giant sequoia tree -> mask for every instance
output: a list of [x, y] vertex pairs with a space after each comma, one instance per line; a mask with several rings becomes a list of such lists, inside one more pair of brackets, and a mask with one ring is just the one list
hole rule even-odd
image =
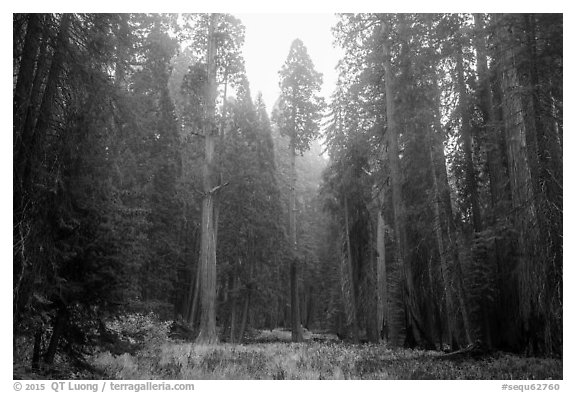
[[296, 201], [295, 189], [296, 179], [295, 165], [297, 152], [301, 154], [309, 148], [310, 142], [318, 136], [319, 128], [323, 106], [323, 101], [318, 95], [322, 81], [321, 74], [314, 70], [312, 62], [302, 41], [298, 39], [292, 43], [286, 62], [279, 73], [280, 79], [281, 94], [276, 112], [275, 120], [282, 134], [288, 136], [290, 140], [291, 164], [291, 171], [289, 217], [290, 222], [289, 226], [290, 240], [293, 256], [290, 275], [291, 289], [292, 341], [302, 341], [298, 294], [298, 270], [299, 260], [295, 217]]

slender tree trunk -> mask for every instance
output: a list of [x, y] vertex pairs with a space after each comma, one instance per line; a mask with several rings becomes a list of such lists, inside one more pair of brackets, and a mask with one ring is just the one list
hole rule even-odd
[[310, 330], [310, 326], [312, 322], [312, 318], [314, 307], [314, 298], [312, 289], [309, 286], [307, 300], [307, 305], [306, 309], [307, 309], [304, 327], [309, 330]]
[[58, 310], [54, 324], [53, 329], [52, 335], [46, 352], [44, 356], [45, 363], [48, 365], [52, 365], [56, 354], [61, 336], [65, 328], [67, 321], [67, 313], [64, 307], [62, 305]]
[[247, 325], [247, 323], [249, 315], [249, 310], [251, 294], [251, 290], [248, 288], [246, 292], [246, 296], [245, 296], [242, 314], [242, 318], [238, 337], [238, 342], [242, 342]]
[[292, 338], [292, 342], [299, 342], [303, 341], [303, 336], [301, 327], [301, 323], [298, 294], [298, 261], [297, 248], [296, 223], [296, 188], [296, 168], [295, 166], [296, 154], [294, 141], [290, 141], [290, 148], [291, 167], [290, 180], [289, 222], [290, 228], [290, 240], [293, 253], [290, 271], [291, 295], [291, 316]]
[[196, 342], [206, 344], [212, 344], [218, 341], [215, 316], [216, 308], [216, 227], [214, 213], [216, 190], [214, 186], [214, 176], [213, 172], [215, 143], [218, 132], [214, 119], [216, 92], [216, 53], [215, 42], [216, 14], [211, 14], [208, 34], [207, 61], [208, 89], [206, 93], [207, 103], [204, 128], [205, 156], [203, 167], [203, 184], [204, 198], [202, 204], [202, 221], [200, 263], [201, 311], [200, 332]]
[[34, 338], [33, 354], [31, 364], [32, 370], [37, 370], [39, 369], [41, 353], [42, 333], [42, 329], [37, 327]]

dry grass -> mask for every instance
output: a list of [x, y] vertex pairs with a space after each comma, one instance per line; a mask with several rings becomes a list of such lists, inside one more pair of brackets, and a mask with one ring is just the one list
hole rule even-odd
[[[165, 342], [151, 345], [133, 356], [126, 354], [116, 357], [107, 352], [93, 356], [92, 363], [113, 379], [286, 379], [498, 379], [562, 379], [562, 360], [552, 359], [523, 358], [506, 354], [500, 354], [481, 360], [452, 360], [440, 359], [437, 352], [399, 349], [388, 349], [383, 345], [346, 345], [339, 343], [327, 343], [309, 342], [297, 344], [289, 343], [264, 343], [244, 345], [223, 344], [212, 346], [204, 346], [187, 343]], [[272, 332], [273, 336], [282, 334]]]

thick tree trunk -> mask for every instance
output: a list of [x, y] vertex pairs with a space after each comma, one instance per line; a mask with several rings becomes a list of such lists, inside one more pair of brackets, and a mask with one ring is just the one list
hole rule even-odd
[[563, 205], [562, 170], [562, 151], [550, 110], [545, 109], [543, 102], [548, 95], [544, 90], [547, 84], [542, 81], [541, 68], [538, 62], [539, 56], [537, 24], [537, 16], [524, 13], [523, 18], [529, 58], [528, 65], [529, 78], [524, 85], [531, 94], [526, 95], [527, 107], [525, 119], [527, 123], [526, 136], [528, 148], [528, 162], [533, 178], [533, 187], [536, 200], [536, 208], [540, 245], [546, 245], [545, 250], [540, 250], [532, 268], [533, 284], [537, 288], [533, 297], [534, 309], [530, 318], [530, 333], [536, 353], [561, 352], [561, 341], [556, 337], [561, 335], [562, 323], [562, 300], [561, 296], [562, 274], [562, 257], [563, 253], [562, 238]]
[[291, 161], [290, 186], [289, 217], [290, 235], [290, 241], [292, 249], [292, 260], [290, 268], [291, 311], [291, 316], [292, 342], [299, 342], [303, 341], [303, 336], [301, 326], [300, 310], [299, 306], [298, 275], [298, 263], [297, 246], [296, 223], [296, 173], [295, 161], [296, 157], [295, 145], [293, 141], [290, 142], [290, 157]]
[[[191, 329], [193, 329], [196, 321], [196, 317], [199, 294], [200, 284], [200, 274], [201, 270], [199, 260], [196, 267], [196, 274], [191, 277], [191, 281], [187, 298], [184, 319], [187, 322]], [[194, 238], [193, 245], [195, 250], [197, 245], [197, 233], [198, 232], [194, 231], [193, 240]]]
[[299, 342], [303, 341], [303, 336], [300, 321], [299, 305], [298, 294], [297, 271], [297, 263], [293, 261], [290, 267], [291, 309], [291, 317], [292, 339], [293, 342]]
[[461, 130], [461, 135], [462, 139], [465, 164], [466, 183], [470, 198], [470, 202], [472, 210], [472, 222], [475, 233], [482, 231], [482, 224], [477, 184], [473, 160], [471, 122], [468, 104], [468, 96], [464, 76], [464, 69], [461, 43], [456, 52], [456, 73], [457, 89], [459, 97], [459, 104], [458, 106], [462, 123]]
[[[382, 21], [382, 33], [385, 38], [382, 48], [383, 52], [383, 61], [385, 77], [386, 113], [389, 150], [389, 156], [390, 173], [392, 182], [392, 199], [394, 223], [395, 256], [397, 265], [403, 272], [403, 278], [405, 287], [402, 292], [405, 306], [405, 314], [406, 328], [413, 331], [407, 331], [407, 335], [416, 338], [418, 334], [416, 331], [416, 325], [413, 320], [414, 316], [414, 311], [416, 307], [414, 301], [415, 291], [411, 263], [407, 260], [406, 239], [406, 234], [403, 197], [402, 194], [402, 184], [399, 153], [399, 132], [396, 120], [394, 97], [393, 78], [391, 63], [391, 56], [388, 42], [389, 30], [388, 22]], [[393, 345], [400, 345], [399, 337], [392, 337]]]
[[204, 344], [212, 344], [218, 341], [215, 316], [216, 310], [216, 227], [214, 214], [215, 208], [215, 201], [214, 176], [213, 172], [215, 143], [218, 132], [214, 119], [216, 92], [216, 63], [215, 32], [217, 14], [211, 14], [208, 34], [207, 61], [208, 87], [206, 93], [206, 100], [207, 104], [204, 127], [205, 155], [203, 167], [203, 184], [204, 198], [202, 204], [202, 220], [200, 262], [201, 272], [200, 276], [201, 302], [200, 332], [196, 342]]
[[20, 178], [23, 184], [26, 184], [32, 169], [32, 160], [35, 150], [45, 135], [50, 126], [50, 122], [53, 115], [53, 110], [56, 97], [64, 63], [65, 47], [67, 44], [72, 14], [63, 14], [61, 20], [55, 48], [41, 104], [40, 105], [38, 117], [34, 130], [27, 134], [22, 136], [22, 142], [26, 147], [25, 158], [18, 160], [21, 167], [21, 173]]
[[355, 290], [356, 286], [354, 275], [353, 258], [352, 254], [349, 214], [348, 200], [345, 196], [344, 201], [345, 236], [346, 238], [346, 269], [345, 273], [347, 277], [344, 282], [348, 284], [344, 286], [343, 290], [347, 305], [347, 318], [352, 326], [352, 337], [354, 342], [358, 343], [360, 339], [358, 313], [358, 304]]
[[385, 235], [385, 222], [382, 210], [385, 202], [384, 201], [383, 191], [379, 191], [378, 196], [377, 227], [376, 239], [377, 263], [376, 271], [377, 291], [377, 320], [380, 339], [387, 341], [388, 313], [388, 280], [386, 268]]
[[[34, 165], [41, 156], [36, 151], [47, 133], [53, 114], [53, 106], [57, 96], [62, 70], [64, 66], [64, 50], [67, 43], [71, 14], [64, 14], [61, 20], [54, 48], [54, 53], [48, 74], [44, 81], [43, 75], [47, 62], [45, 54], [47, 42], [45, 38], [38, 56], [37, 42], [28, 46], [33, 53], [24, 54], [24, 64], [20, 64], [20, 72], [32, 73], [18, 78], [14, 94], [14, 159], [13, 177], [14, 187], [14, 209], [15, 237], [21, 241], [20, 250], [15, 256], [14, 266], [18, 276], [13, 291], [13, 300], [14, 330], [19, 324], [22, 311], [28, 303], [37, 272], [43, 269], [43, 259], [38, 259], [38, 244], [26, 248], [30, 245], [29, 234], [35, 232], [34, 218], [28, 216], [27, 209], [34, 205], [31, 200], [35, 182], [32, 176], [35, 172]], [[27, 38], [39, 40], [40, 20], [35, 17], [29, 21], [30, 34]], [[36, 72], [34, 68], [37, 59]]]
[[483, 18], [481, 14], [475, 14], [474, 16], [477, 33], [475, 43], [475, 47], [477, 55], [477, 66], [479, 90], [479, 104], [483, 117], [483, 125], [485, 129], [487, 137], [487, 162], [490, 181], [490, 189], [492, 210], [497, 214], [496, 210], [500, 211], [499, 206], [505, 199], [503, 164], [502, 160], [503, 154], [500, 147], [500, 130], [496, 123], [496, 117], [491, 90], [486, 50], [485, 28], [484, 27]]
[[526, 126], [524, 109], [522, 103], [521, 89], [517, 73], [515, 48], [509, 45], [511, 33], [505, 28], [501, 28], [499, 34], [504, 46], [502, 59], [499, 72], [502, 90], [502, 102], [507, 150], [507, 157], [510, 189], [512, 198], [512, 206], [514, 210], [514, 225], [518, 233], [517, 239], [518, 247], [521, 256], [518, 267], [513, 268], [518, 272], [509, 278], [514, 280], [514, 285], [518, 285], [516, 309], [522, 325], [515, 330], [528, 329], [529, 321], [532, 311], [533, 304], [532, 300], [537, 289], [534, 279], [533, 266], [536, 251], [534, 247], [540, 244], [535, 230], [537, 221], [536, 210], [534, 203], [533, 177], [528, 160], [528, 148], [526, 138]]

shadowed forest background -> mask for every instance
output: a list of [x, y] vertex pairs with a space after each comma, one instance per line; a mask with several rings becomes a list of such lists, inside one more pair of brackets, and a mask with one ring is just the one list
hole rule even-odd
[[460, 378], [537, 379], [562, 378], [563, 252], [563, 14], [342, 14], [333, 29], [335, 44], [343, 48], [338, 82], [329, 103], [319, 96], [323, 76], [315, 70], [303, 41], [295, 39], [277, 76], [281, 91], [276, 103], [264, 103], [261, 94], [252, 95], [242, 56], [245, 26], [231, 14], [13, 14], [13, 349], [15, 378], [31, 379], [38, 375], [66, 378], [278, 378]]

